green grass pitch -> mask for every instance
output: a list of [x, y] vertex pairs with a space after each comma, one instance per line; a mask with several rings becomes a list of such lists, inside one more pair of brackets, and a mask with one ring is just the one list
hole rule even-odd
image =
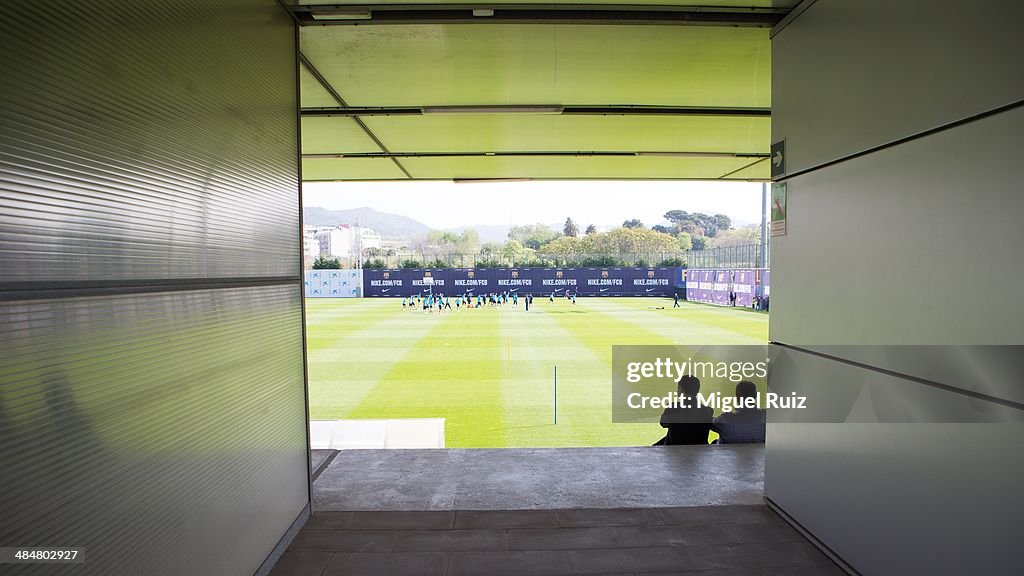
[[[429, 314], [403, 309], [399, 299], [310, 299], [306, 300], [310, 409], [312, 419], [415, 418], [446, 418], [446, 447], [524, 447], [648, 445], [660, 438], [663, 430], [656, 424], [613, 424], [611, 420], [611, 367], [613, 344], [763, 344], [767, 342], [768, 316], [764, 313], [681, 302], [682, 308], [673, 309], [671, 298], [580, 298], [575, 307], [561, 299], [552, 304], [538, 296], [530, 312], [510, 306]], [[558, 425], [553, 422], [553, 367], [558, 366]], [[719, 389], [706, 383], [702, 391]]]

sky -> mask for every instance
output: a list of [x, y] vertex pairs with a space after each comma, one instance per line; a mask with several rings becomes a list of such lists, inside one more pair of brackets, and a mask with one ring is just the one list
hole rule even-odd
[[761, 222], [761, 184], [745, 182], [644, 181], [538, 181], [457, 183], [449, 181], [419, 181], [415, 182], [312, 182], [303, 184], [304, 205], [322, 207], [334, 210], [367, 207], [380, 211], [411, 217], [433, 228], [443, 229], [469, 225], [545, 223], [560, 223], [570, 216], [581, 227], [593, 224], [600, 226], [620, 225], [624, 220], [638, 218], [649, 227], [663, 222], [662, 214], [672, 209], [727, 215], [740, 224]]

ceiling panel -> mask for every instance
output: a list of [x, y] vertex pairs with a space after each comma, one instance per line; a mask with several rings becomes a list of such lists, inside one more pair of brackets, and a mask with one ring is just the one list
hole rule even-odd
[[[301, 50], [351, 106], [513, 105], [518, 104], [724, 106], [733, 107], [770, 107], [770, 47], [767, 29], [705, 26], [569, 25], [492, 25], [307, 26], [301, 29]], [[304, 108], [317, 105], [303, 97]]]
[[332, 118], [302, 118], [302, 154], [339, 153], [368, 152], [383, 152], [351, 117], [336, 117]]
[[464, 179], [493, 178], [588, 179], [711, 179], [740, 168], [750, 163], [750, 159], [722, 158], [601, 157], [533, 157], [403, 158], [402, 163], [415, 178]]
[[[558, 106], [659, 106], [770, 109], [770, 42], [765, 27], [547, 24], [430, 24], [302, 27], [300, 41], [304, 56], [349, 106], [392, 107], [553, 105]], [[575, 115], [567, 114], [414, 114], [361, 116], [361, 120], [392, 153], [600, 152], [693, 152], [759, 154], [768, 152], [771, 119], [766, 116], [632, 115]], [[399, 160], [415, 178], [518, 178], [715, 179], [734, 172], [730, 179], [764, 179], [769, 175], [766, 161], [750, 167], [752, 158], [584, 156], [462, 156], [406, 157]], [[348, 116], [303, 118], [303, 154], [378, 153], [382, 151]], [[406, 176], [389, 159], [305, 159], [304, 179], [401, 179]], [[303, 72], [303, 108], [339, 106], [310, 74]], [[795, 2], [715, 1], [718, 7], [750, 6], [788, 8]], [[663, 2], [687, 7], [701, 4], [683, 0]]]
[[732, 179], [755, 180], [768, 180], [770, 177], [770, 164], [767, 157], [758, 161], [752, 163], [752, 165], [735, 173], [728, 177]]
[[391, 159], [383, 158], [350, 158], [332, 159], [303, 159], [302, 166], [302, 176], [304, 181], [327, 180], [372, 180], [407, 179]]
[[[770, 117], [711, 117], [587, 116], [474, 114], [470, 115], [377, 116], [364, 117], [363, 121], [392, 152], [608, 151], [677, 151], [767, 153], [770, 139]], [[331, 153], [331, 144], [316, 141], [316, 149]], [[324, 121], [351, 121], [345, 118], [306, 118], [303, 123], [313, 120]]]
[[[800, 0], [648, 0], [536, 0], [532, 1], [516, 0], [490, 0], [479, 4], [547, 4], [552, 5], [563, 4], [626, 5], [642, 6], [646, 5], [695, 7], [699, 6], [710, 7], [749, 8], [775, 8], [790, 9], [799, 4]], [[365, 5], [414, 4], [473, 4], [465, 0], [378, 0], [371, 2], [363, 0], [290, 0], [285, 3], [291, 5], [339, 5], [352, 4]]]
[[302, 107], [329, 107], [338, 106], [338, 102], [332, 97], [304, 66], [300, 66], [300, 99]]

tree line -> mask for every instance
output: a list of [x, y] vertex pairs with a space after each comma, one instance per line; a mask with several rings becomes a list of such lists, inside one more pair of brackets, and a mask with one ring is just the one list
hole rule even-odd
[[[512, 226], [504, 243], [481, 242], [478, 233], [470, 228], [461, 232], [433, 230], [414, 240], [410, 246], [412, 253], [420, 257], [407, 257], [393, 263], [393, 257], [400, 257], [397, 250], [372, 248], [365, 250], [363, 268], [397, 267], [402, 268], [602, 266], [686, 266], [686, 253], [692, 250], [755, 244], [760, 241], [757, 225], [734, 228], [731, 218], [726, 215], [670, 210], [664, 214], [665, 222], [647, 228], [640, 219], [625, 219], [620, 227], [601, 232], [593, 223], [585, 226], [581, 234], [579, 225], [572, 217], [566, 217], [561, 233], [542, 223]], [[314, 262], [314, 268], [341, 265], [325, 257]]]

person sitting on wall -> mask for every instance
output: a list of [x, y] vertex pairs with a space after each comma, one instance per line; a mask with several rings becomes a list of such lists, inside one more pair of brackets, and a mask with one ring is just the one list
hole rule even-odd
[[[724, 412], [715, 418], [711, 426], [711, 430], [719, 434], [718, 444], [751, 443], [764, 443], [766, 427], [766, 410], [755, 407], [742, 407], [731, 412]], [[757, 392], [755, 384], [749, 381], [742, 381], [736, 384], [735, 397], [741, 401], [756, 402]]]
[[696, 395], [700, 390], [700, 381], [697, 377], [690, 375], [683, 375], [678, 382], [677, 391], [680, 397], [679, 406], [666, 408], [661, 417], [660, 422], [662, 427], [667, 429], [666, 436], [653, 445], [667, 445], [707, 445], [714, 410], [709, 406], [697, 407]]

